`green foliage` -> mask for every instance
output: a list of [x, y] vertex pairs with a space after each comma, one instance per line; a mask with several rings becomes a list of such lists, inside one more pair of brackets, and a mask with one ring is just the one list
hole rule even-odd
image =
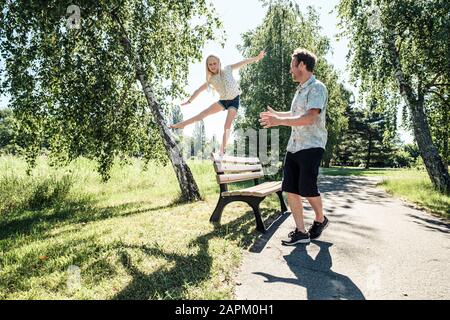
[[398, 168], [411, 167], [414, 162], [414, 158], [407, 152], [403, 150], [397, 150], [394, 155], [393, 158], [393, 166]]
[[49, 179], [44, 179], [39, 181], [39, 184], [35, 188], [32, 195], [28, 201], [28, 207], [33, 210], [37, 210], [55, 205], [58, 201], [63, 201], [68, 194], [72, 186], [73, 182], [72, 177], [68, 175], [58, 178], [53, 177]]
[[434, 94], [428, 97], [425, 104], [425, 108], [427, 112], [427, 116], [430, 127], [433, 140], [444, 162], [444, 166], [448, 166], [450, 162], [450, 154], [449, 150], [450, 138], [450, 103], [449, 99], [450, 93], [450, 86], [446, 87], [433, 87]]
[[[326, 85], [329, 93], [329, 100], [327, 112], [327, 128], [329, 132], [329, 139], [325, 161], [329, 163], [338, 137], [347, 124], [343, 114], [350, 98], [350, 94], [339, 81], [337, 73], [332, 66], [326, 61], [325, 56], [330, 51], [329, 40], [320, 34], [319, 17], [313, 9], [309, 8], [306, 14], [301, 13], [298, 6], [289, 0], [265, 2], [269, 8], [262, 24], [253, 30], [243, 34], [242, 45], [238, 46], [244, 56], [253, 56], [263, 49], [267, 49], [268, 55], [260, 62], [243, 69], [241, 73], [241, 86], [243, 91], [242, 102], [244, 113], [236, 120], [236, 127], [245, 130], [249, 128], [260, 128], [259, 119], [260, 112], [265, 111], [268, 105], [279, 111], [288, 111], [290, 107], [297, 85], [293, 80], [289, 72], [292, 53], [297, 47], [303, 47], [310, 50], [316, 54], [318, 58], [315, 73], [318, 79]], [[290, 134], [290, 128], [280, 126], [280, 149], [285, 150]]]
[[132, 0], [120, 1], [77, 1], [81, 14], [80, 29], [71, 29], [66, 25], [70, 15], [65, 12], [72, 1], [53, 1], [43, 3], [34, 1], [3, 1], [0, 8], [0, 47], [2, 58], [5, 62], [1, 86], [11, 97], [10, 105], [18, 122], [17, 144], [23, 147], [29, 163], [33, 166], [37, 156], [46, 143], [55, 163], [66, 163], [81, 156], [97, 160], [103, 179], [107, 180], [115, 157], [140, 155], [148, 159], [167, 160], [158, 131], [136, 78], [135, 62], [124, 49], [124, 32], [112, 17], [119, 17], [134, 48], [139, 55], [149, 82], [155, 92], [156, 98], [166, 109], [169, 100], [182, 95], [190, 62], [200, 59], [203, 44], [214, 37], [214, 30], [220, 26], [212, 8], [204, 0], [196, 1], [151, 0], [147, 1]]
[[380, 109], [384, 110], [400, 104], [399, 95], [403, 97], [407, 108], [403, 107], [403, 118], [409, 120], [408, 127], [414, 129], [414, 134], [429, 174], [434, 186], [442, 192], [450, 192], [450, 179], [446, 165], [442, 166], [441, 158], [433, 145], [437, 145], [445, 164], [448, 160], [448, 126], [449, 104], [448, 89], [450, 85], [450, 44], [448, 40], [450, 27], [450, 2], [445, 0], [425, 1], [401, 0], [341, 0], [338, 8], [344, 33], [350, 37], [350, 53], [352, 78], [359, 81], [361, 96], [378, 99]]
[[349, 0], [342, 0], [338, 8], [345, 34], [350, 36], [351, 61], [353, 78], [361, 80], [361, 89], [368, 94], [380, 94], [387, 91], [389, 98], [395, 98], [394, 93], [399, 91], [395, 89], [395, 66], [387, 51], [386, 38], [394, 36], [403, 69], [407, 78], [417, 85], [421, 82], [423, 86], [426, 79], [436, 81], [445, 76], [449, 69], [450, 63], [448, 58], [450, 47], [448, 41], [448, 34], [449, 22], [448, 18], [450, 6], [448, 0], [429, 1], [396, 0], [392, 1], [380, 0], [369, 1]]
[[357, 106], [352, 104], [348, 106], [345, 115], [349, 122], [347, 130], [340, 136], [335, 158], [333, 162], [335, 165], [356, 166], [364, 166], [366, 169], [372, 166], [381, 167], [398, 166], [394, 159], [399, 144], [396, 132], [396, 116], [395, 111], [391, 108], [382, 113], [377, 106], [378, 102], [374, 99], [368, 107]]
[[12, 110], [10, 109], [0, 109], [0, 153], [15, 153], [16, 147], [14, 141], [15, 123]]
[[48, 176], [20, 177], [11, 172], [7, 172], [0, 176], [0, 214], [4, 214], [16, 210], [41, 210], [45, 208], [49, 208], [57, 205], [65, 200], [69, 193], [73, 184], [73, 177], [69, 174], [60, 176], [54, 175]]

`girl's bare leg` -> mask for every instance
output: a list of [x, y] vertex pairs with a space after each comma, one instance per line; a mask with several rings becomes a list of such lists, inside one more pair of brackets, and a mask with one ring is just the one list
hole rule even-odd
[[198, 121], [202, 120], [208, 116], [214, 114], [223, 110], [223, 106], [220, 104], [216, 102], [206, 109], [197, 115], [191, 118], [186, 120], [170, 126], [170, 128], [175, 129], [182, 129], [186, 126]]
[[224, 127], [224, 131], [222, 144], [220, 148], [220, 155], [224, 155], [225, 153], [228, 140], [231, 133], [231, 127], [234, 120], [237, 114], [237, 109], [235, 108], [229, 107], [228, 112], [226, 120]]

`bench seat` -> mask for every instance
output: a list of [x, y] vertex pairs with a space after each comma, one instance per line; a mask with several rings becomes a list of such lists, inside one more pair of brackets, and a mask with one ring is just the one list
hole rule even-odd
[[282, 182], [280, 181], [274, 181], [270, 182], [265, 182], [261, 184], [244, 189], [231, 191], [227, 191], [222, 193], [222, 196], [237, 196], [241, 195], [244, 196], [248, 196], [265, 197], [268, 195], [281, 191], [281, 186]]

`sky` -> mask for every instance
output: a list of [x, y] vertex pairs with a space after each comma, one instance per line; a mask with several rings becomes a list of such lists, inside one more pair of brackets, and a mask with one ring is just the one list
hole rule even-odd
[[[209, 0], [215, 7], [222, 21], [227, 36], [224, 48], [215, 43], [209, 42], [204, 48], [202, 62], [190, 64], [187, 93], [192, 94], [205, 80], [205, 72], [204, 59], [211, 53], [217, 54], [221, 58], [223, 66], [240, 61], [245, 58], [239, 53], [237, 47], [241, 42], [241, 35], [246, 32], [255, 28], [261, 24], [268, 8], [263, 8], [259, 0]], [[331, 51], [325, 58], [334, 65], [340, 75], [341, 80], [357, 95], [357, 90], [349, 82], [349, 73], [347, 59], [349, 39], [345, 38], [338, 40], [337, 35], [340, 31], [337, 25], [338, 21], [336, 6], [339, 0], [297, 0], [301, 11], [305, 13], [308, 6], [314, 7], [320, 15], [321, 34], [326, 36], [330, 39]], [[203, 92], [193, 103], [187, 106], [181, 107], [184, 119], [194, 116], [218, 100], [218, 96], [211, 93]], [[205, 119], [205, 128], [207, 137], [212, 137], [213, 133], [221, 140], [226, 116], [226, 112], [221, 112]], [[409, 144], [412, 140], [412, 135], [399, 128], [401, 139]], [[191, 136], [195, 125], [190, 125], [184, 129], [184, 134]]]
[[[223, 66], [240, 61], [245, 58], [239, 52], [237, 47], [241, 42], [241, 35], [246, 32], [255, 28], [261, 24], [268, 8], [264, 8], [259, 0], [209, 0], [214, 6], [223, 24], [226, 35], [226, 41], [223, 49], [218, 43], [208, 42], [203, 51], [203, 58], [201, 62], [192, 63], [189, 67], [188, 86], [186, 90], [190, 95], [201, 85], [205, 82], [205, 72], [204, 59], [213, 52], [221, 58]], [[335, 8], [339, 0], [296, 0], [302, 12], [306, 12], [307, 5], [315, 8], [320, 16], [321, 33], [329, 38], [332, 50], [326, 57], [328, 61], [332, 63], [339, 72], [341, 79], [356, 95], [358, 90], [349, 84], [349, 74], [347, 67], [348, 39], [337, 40], [336, 36], [340, 31], [337, 26], [338, 20]], [[199, 113], [218, 100], [218, 95], [211, 93], [203, 92], [193, 103], [181, 108], [185, 120]], [[226, 116], [226, 112], [221, 112], [205, 119], [206, 136], [210, 138], [214, 134], [221, 140]], [[403, 130], [399, 130], [401, 138], [408, 143], [412, 141], [411, 135]], [[0, 96], [0, 108], [5, 107], [8, 100], [5, 96]], [[185, 127], [184, 134], [191, 135], [195, 125]], [[239, 79], [238, 73], [235, 78]]]
[[[205, 72], [204, 59], [211, 53], [217, 54], [221, 59], [223, 66], [240, 61], [244, 58], [237, 49], [237, 45], [241, 44], [242, 40], [241, 35], [246, 32], [255, 28], [261, 24], [267, 12], [267, 8], [264, 8], [259, 0], [209, 0], [215, 7], [218, 14], [223, 23], [223, 26], [227, 36], [224, 49], [219, 44], [210, 42], [206, 45], [203, 51], [203, 58], [202, 62], [191, 64], [189, 72], [187, 93], [192, 94], [205, 80]], [[347, 51], [348, 40], [338, 41], [334, 38], [338, 31], [336, 27], [337, 19], [336, 14], [331, 12], [337, 1], [315, 0], [297, 0], [302, 12], [305, 12], [308, 5], [315, 7], [318, 11], [320, 15], [320, 23], [323, 29], [322, 33], [330, 38], [333, 50], [333, 54], [327, 55], [327, 59], [333, 63], [343, 76], [343, 80], [348, 80], [345, 70], [346, 65], [345, 58]], [[203, 92], [192, 104], [181, 108], [185, 120], [197, 114], [218, 100], [218, 96], [211, 93]], [[205, 119], [206, 136], [211, 137], [214, 133], [221, 139], [223, 132], [223, 127], [226, 116], [226, 112], [221, 112]], [[191, 135], [195, 125], [184, 128], [184, 135]], [[238, 73], [235, 78], [239, 79]]]

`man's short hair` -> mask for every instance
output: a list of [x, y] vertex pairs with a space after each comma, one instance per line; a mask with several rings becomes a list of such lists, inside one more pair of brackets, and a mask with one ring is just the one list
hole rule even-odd
[[313, 72], [317, 61], [317, 58], [315, 54], [308, 50], [301, 48], [299, 48], [294, 51], [292, 57], [296, 59], [297, 63], [297, 67], [302, 61], [306, 66], [306, 69], [311, 72]]

